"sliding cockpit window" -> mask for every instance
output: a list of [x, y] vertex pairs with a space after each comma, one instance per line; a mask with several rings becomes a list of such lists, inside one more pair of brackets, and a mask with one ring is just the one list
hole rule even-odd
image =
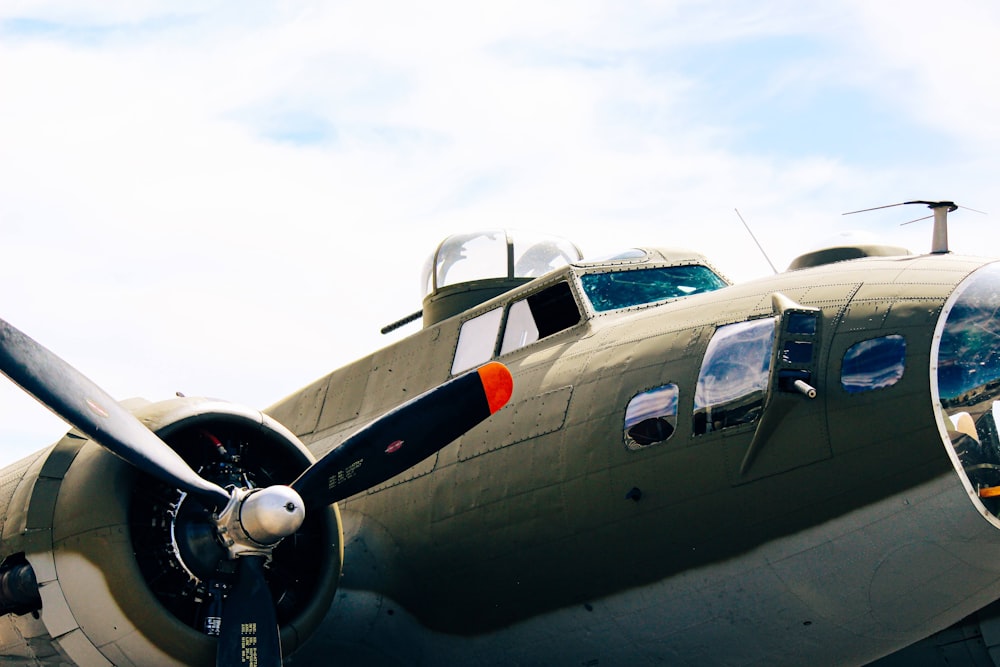
[[496, 308], [463, 323], [459, 334], [456, 351], [451, 373], [454, 375], [489, 361], [494, 355], [497, 338], [503, 312], [503, 308]]
[[571, 327], [582, 321], [582, 315], [568, 283], [562, 281], [511, 303], [507, 308], [506, 320], [504, 322], [504, 309], [499, 307], [465, 321], [460, 329], [451, 371], [454, 375], [484, 363], [495, 356], [497, 339], [503, 323], [503, 331], [500, 355], [506, 354]]
[[581, 314], [568, 283], [560, 282], [513, 303], [509, 308], [501, 346], [500, 354], [503, 355], [578, 324], [582, 319]]

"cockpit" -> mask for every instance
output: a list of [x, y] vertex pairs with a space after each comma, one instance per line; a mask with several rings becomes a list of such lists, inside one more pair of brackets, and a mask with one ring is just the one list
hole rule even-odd
[[[661, 303], [723, 288], [730, 284], [709, 266], [703, 256], [685, 250], [633, 249], [597, 261], [584, 261], [578, 247], [562, 239], [497, 230], [452, 236], [441, 243], [425, 265], [423, 283], [426, 293], [423, 312], [425, 327], [457, 315], [465, 314], [460, 327], [452, 371], [453, 375], [572, 328], [592, 318], [626, 310], [652, 307]], [[508, 300], [496, 299], [510, 292]]]
[[511, 230], [490, 230], [450, 236], [443, 241], [425, 263], [422, 278], [424, 295], [423, 316], [425, 327], [466, 311], [488, 300], [563, 267], [570, 266], [570, 272], [576, 275], [586, 301], [595, 314], [653, 304], [722, 288], [730, 284], [716, 272], [701, 255], [689, 251], [633, 248], [606, 258], [585, 261], [578, 247], [565, 239]]

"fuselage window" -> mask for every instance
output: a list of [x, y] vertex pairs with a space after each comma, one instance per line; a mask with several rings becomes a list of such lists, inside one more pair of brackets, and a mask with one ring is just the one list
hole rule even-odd
[[753, 422], [760, 416], [768, 383], [775, 332], [775, 319], [769, 318], [728, 325], [719, 328], [709, 343], [700, 371], [694, 399], [694, 433], [698, 435]]
[[706, 267], [698, 265], [687, 265], [601, 273], [582, 274], [581, 280], [585, 293], [596, 311], [601, 312], [676, 298], [719, 289], [728, 285], [723, 279]]
[[451, 371], [453, 375], [482, 364], [490, 360], [494, 354], [499, 329], [502, 317], [503, 308], [496, 308], [463, 323], [460, 330], [457, 345], [456, 352]]
[[525, 298], [512, 303], [509, 309], [500, 354], [505, 354], [570, 327], [580, 322], [581, 315], [568, 283], [560, 282]]
[[675, 432], [678, 400], [678, 387], [674, 384], [667, 384], [638, 394], [630, 400], [626, 409], [624, 429], [624, 441], [627, 449], [636, 450], [665, 441]]
[[841, 380], [842, 388], [849, 393], [859, 393], [888, 387], [894, 385], [902, 378], [905, 367], [905, 355], [906, 345], [904, 337], [900, 335], [890, 335], [860, 342], [848, 349], [843, 358]]

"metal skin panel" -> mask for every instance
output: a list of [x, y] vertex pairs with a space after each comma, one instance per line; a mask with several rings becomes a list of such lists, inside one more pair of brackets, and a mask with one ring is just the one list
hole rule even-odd
[[[92, 646], [99, 647], [130, 637], [141, 638], [138, 655], [149, 655], [160, 665], [208, 664], [214, 659], [214, 646], [210, 640], [179, 622], [158, 604], [145, 586], [134, 559], [126, 513], [134, 472], [126, 463], [89, 442], [81, 451], [62, 483], [59, 494], [59, 503], [53, 518], [53, 551], [58, 583], [80, 629]], [[63, 646], [64, 651], [83, 644], [76, 641]], [[156, 647], [169, 647], [173, 654], [169, 656]], [[63, 633], [49, 628], [58, 636]]]
[[82, 631], [76, 629], [61, 636], [53, 641], [58, 644], [65, 654], [71, 657], [75, 665], [79, 667], [115, 667], [101, 652], [96, 649]]
[[264, 411], [281, 423], [280, 416], [294, 414], [297, 425], [315, 424], [296, 433], [310, 448], [317, 460], [338, 445], [350, 435], [382, 414], [426, 390], [447, 380], [459, 326], [458, 319], [452, 319], [438, 326], [418, 332], [406, 340], [407, 344], [388, 347], [340, 369], [313, 384], [313, 388], [325, 386], [325, 398], [321, 401], [313, 399], [303, 403], [301, 393], [292, 394]]
[[755, 427], [747, 430], [772, 426], [767, 420], [768, 410], [776, 413], [780, 410], [778, 423], [767, 430], [766, 443], [755, 452], [751, 463], [745, 463], [748, 447], [744, 437], [735, 437], [735, 432], [723, 435], [719, 443], [724, 452], [728, 477], [732, 485], [745, 484], [770, 476], [779, 474], [795, 468], [812, 464], [831, 456], [830, 439], [825, 415], [818, 411], [801, 409], [802, 398], [798, 396], [790, 395], [781, 398], [791, 404], [786, 408], [772, 404], [765, 409], [765, 418]]
[[20, 616], [9, 614], [0, 619], [0, 654], [6, 657], [8, 663], [34, 667], [64, 665], [65, 660], [53, 645], [40, 619], [28, 614]]
[[327, 396], [329, 382], [328, 378], [323, 378], [314, 382], [297, 394], [297, 401], [284, 404], [284, 409], [272, 415], [276, 420], [297, 435], [314, 432], [317, 428], [317, 422]]
[[491, 430], [492, 421], [483, 422], [460, 440], [458, 459], [464, 461], [500, 448], [528, 441], [561, 429], [565, 423], [566, 413], [572, 393], [572, 386], [567, 386], [531, 396], [504, 408], [513, 411], [509, 418], [512, 423], [527, 426], [516, 430], [506, 429], [501, 425], [498, 430]]
[[[371, 365], [366, 361], [348, 365], [346, 373], [337, 374], [335, 378], [331, 376], [325, 380], [326, 387], [322, 409], [315, 430], [321, 432], [347, 422], [352, 422], [358, 418], [367, 389], [368, 378], [371, 372]], [[297, 435], [304, 435], [310, 432], [303, 430]], [[276, 419], [282, 423], [280, 417], [276, 415]]]
[[3, 471], [4, 487], [10, 491], [9, 497], [6, 493], [0, 509], [3, 519], [0, 540], [4, 545], [4, 553], [13, 553], [22, 550], [21, 540], [27, 524], [27, 510], [32, 486], [45, 460], [46, 449], [39, 452], [11, 465]]
[[[23, 535], [5, 534], [3, 543], [5, 551], [23, 547], [39, 581], [43, 607], [39, 618], [48, 635], [31, 640], [34, 655], [52, 655], [53, 648], [78, 665], [111, 665], [96, 648], [128, 637], [134, 645], [132, 655], [145, 655], [158, 664], [192, 664], [200, 658], [189, 652], [179, 661], [170, 659], [155, 647], [175, 641], [180, 624], [161, 611], [136, 582], [141, 580], [134, 567], [124, 512], [131, 471], [120, 460], [71, 433], [26, 469], [17, 491], [5, 512], [8, 516], [7, 527], [20, 522]], [[138, 633], [133, 621], [141, 617], [153, 631]], [[9, 521], [19, 515], [18, 506], [27, 507], [24, 521]], [[208, 642], [190, 630], [193, 644]]]
[[[887, 561], [883, 553], [890, 539], [913, 538], [921, 520], [907, 520], [903, 536], [882, 522], [862, 534], [871, 543], [867, 556], [851, 557], [860, 574], [833, 566], [851, 550], [824, 552], [823, 525], [868, 526], [854, 517], [874, 506], [888, 512], [928, 485], [950, 489], [955, 480], [930, 411], [913, 407], [928, 403], [929, 328], [949, 292], [977, 264], [964, 258], [865, 259], [865, 272], [846, 264], [810, 269], [731, 288], [636, 312], [612, 313], [593, 319], [575, 339], [535, 343], [534, 357], [511, 355], [518, 390], [535, 396], [572, 384], [573, 392], [563, 429], [531, 439], [528, 446], [494, 448], [458, 466], [446, 447], [433, 473], [384, 491], [346, 501], [346, 508], [377, 521], [394, 539], [396, 558], [404, 560], [415, 578], [370, 589], [406, 608], [417, 622], [450, 636], [481, 637], [507, 626], [624, 596], [648, 597], [651, 609], [677, 594], [670, 583], [727, 564], [734, 581], [744, 576], [764, 597], [733, 607], [744, 640], [777, 628], [762, 619], [783, 607], [814, 616], [784, 627], [816, 627], [822, 611], [845, 581], [868, 577], [870, 593], [888, 602], [894, 594], [916, 596], [906, 604], [922, 603], [911, 584], [874, 574], [880, 563], [907, 556], [905, 549]], [[702, 355], [716, 323], [770, 315], [770, 296], [775, 290], [823, 313], [817, 400], [797, 405], [755, 463], [761, 472], [742, 479], [736, 470], [756, 427], [749, 425], [702, 436], [690, 436], [692, 394]], [[838, 384], [843, 352], [857, 340], [896, 331], [907, 336], [907, 371], [896, 387], [849, 397]], [[626, 452], [621, 441], [621, 421], [630, 396], [667, 381], [680, 387], [677, 433], [667, 442], [639, 452]], [[795, 550], [803, 574], [792, 590], [774, 594], [744, 563]], [[669, 613], [654, 625], [674, 637], [690, 621], [703, 630], [705, 656], [691, 649], [699, 664], [717, 649], [712, 615], [671, 625]], [[905, 641], [941, 622], [941, 618], [880, 621]], [[838, 607], [838, 621], [889, 614], [851, 597]], [[832, 588], [808, 594], [818, 601], [803, 606], [801, 599], [825, 566], [845, 579], [830, 578]], [[909, 555], [938, 557], [942, 567], [960, 562], [934, 539]], [[488, 432], [498, 434], [522, 430], [509, 407], [494, 417]], [[432, 497], [432, 511], [398, 512], [419, 497]], [[990, 567], [974, 584], [988, 587], [983, 597], [998, 594]], [[502, 664], [509, 655], [492, 643], [484, 664]], [[865, 632], [860, 627], [832, 636], [850, 644]], [[861, 642], [857, 655], [872, 656], [881, 640]], [[613, 661], [630, 655], [604, 648], [595, 653]], [[794, 546], [811, 530], [816, 548]], [[802, 456], [802, 442], [820, 448], [818, 456]], [[624, 498], [632, 486], [643, 490], [639, 502]], [[992, 532], [986, 530], [980, 547], [994, 549]], [[817, 664], [836, 661], [803, 652]], [[672, 655], [672, 645], [660, 638], [665, 655]], [[740, 641], [733, 640], [730, 658], [740, 652]], [[862, 275], [876, 277], [876, 286], [857, 279]], [[882, 310], [873, 320], [873, 303]]]
[[[934, 626], [946, 626], [961, 617], [958, 608], [929, 615], [921, 591], [943, 596], [937, 609], [971, 595], [974, 604], [985, 604], [998, 579], [996, 537], [946, 475], [861, 509], [729, 560], [694, 568], [656, 583], [574, 605], [515, 623], [498, 632], [466, 637], [427, 631], [416, 619], [385, 596], [346, 586], [341, 593], [344, 606], [331, 609], [326, 632], [293, 658], [292, 665], [320, 664], [323, 657], [349, 651], [358, 664], [455, 664], [484, 665], [527, 664], [599, 664], [660, 665], [665, 658], [672, 665], [735, 664], [820, 665], [862, 664], [892, 647], [906, 646], [908, 637]], [[931, 554], [927, 570], [900, 567]], [[842, 583], [835, 589], [824, 589], [818, 584], [829, 578]], [[976, 564], [964, 577], [947, 575], [965, 570], [968, 561]], [[884, 558], [884, 542], [894, 538], [889, 558]], [[914, 532], [914, 526], [928, 526], [927, 537]]]
[[[609, 312], [501, 357], [516, 378], [513, 401], [484, 427], [440, 451], [435, 463], [342, 502], [349, 540], [343, 584], [319, 634], [288, 662], [292, 665], [324, 664], [336, 656], [363, 664], [669, 664], [860, 664], [948, 626], [1000, 596], [1000, 533], [971, 501], [942, 439], [929, 380], [934, 321], [955, 285], [984, 262], [949, 256], [866, 259], [805, 269], [649, 307]], [[705, 351], [718, 326], [773, 316], [773, 294], [821, 312], [813, 401], [797, 394], [780, 397], [789, 412], [775, 423], [749, 469], [740, 466], [762, 420], [694, 436], [693, 397]], [[322, 456], [368, 418], [447, 378], [460, 320], [452, 317], [327, 377], [327, 400], [318, 400], [324, 380], [274, 406], [272, 413], [292, 416], [313, 450]], [[54, 568], [97, 568], [68, 598], [113, 587], [115, 512], [100, 510], [101, 526], [74, 529], [74, 510], [67, 509], [65, 530], [60, 519]], [[851, 395], [840, 384], [844, 354], [854, 343], [887, 334], [906, 337], [906, 369], [899, 381], [885, 388]], [[679, 389], [677, 429], [667, 442], [629, 452], [622, 437], [625, 409], [632, 396], [668, 382]], [[365, 388], [362, 400], [328, 401], [337, 386], [356, 386], [363, 375]], [[481, 313], [535, 290], [530, 284], [477, 307]], [[117, 643], [115, 623], [85, 631]], [[546, 277], [576, 285], [572, 267]]]

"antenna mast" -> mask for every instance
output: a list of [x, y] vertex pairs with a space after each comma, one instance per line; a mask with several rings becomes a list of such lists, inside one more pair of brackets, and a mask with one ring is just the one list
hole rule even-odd
[[910, 201], [903, 204], [925, 204], [933, 211], [934, 223], [932, 245], [931, 253], [936, 254], [949, 253], [947, 219], [948, 213], [957, 210], [958, 206], [954, 202], [948, 201], [933, 202], [923, 201]]
[[881, 209], [904, 205], [920, 204], [927, 205], [933, 212], [933, 216], [928, 216], [902, 223], [904, 225], [933, 217], [934, 223], [931, 254], [942, 254], [949, 253], [947, 221], [948, 213], [961, 208], [980, 213], [984, 213], [968, 207], [961, 207], [951, 201], [933, 201], [916, 200], [854, 211], [843, 214], [847, 215]]

